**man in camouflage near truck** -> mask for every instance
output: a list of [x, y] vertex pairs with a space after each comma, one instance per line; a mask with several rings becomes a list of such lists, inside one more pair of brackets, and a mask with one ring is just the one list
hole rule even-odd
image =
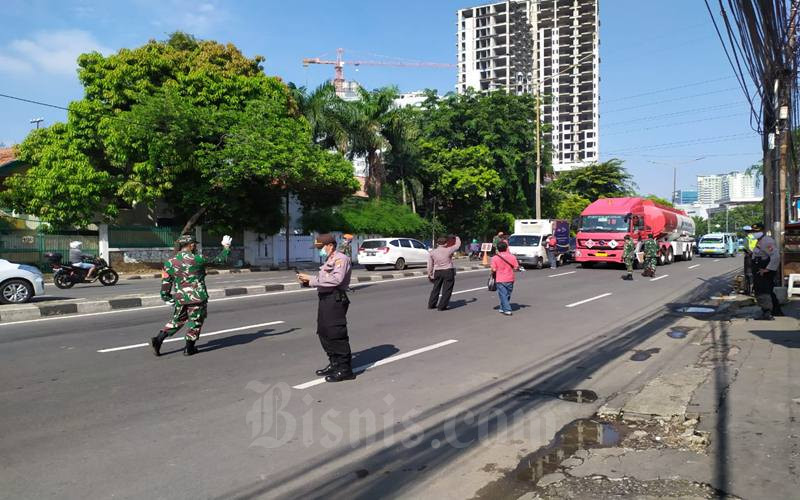
[[659, 249], [658, 244], [655, 240], [653, 234], [649, 234], [648, 237], [643, 246], [644, 256], [645, 261], [644, 264], [645, 268], [642, 274], [644, 276], [655, 277], [656, 266], [657, 262]]
[[627, 274], [621, 278], [625, 280], [633, 280], [633, 275], [634, 259], [636, 259], [636, 244], [633, 240], [630, 235], [626, 234], [624, 238], [624, 242], [623, 259], [626, 266]]
[[165, 302], [174, 304], [173, 316], [156, 337], [151, 337], [150, 344], [155, 355], [160, 357], [160, 348], [165, 339], [179, 331], [183, 326], [187, 326], [185, 337], [186, 342], [183, 354], [189, 356], [198, 353], [195, 344], [200, 334], [203, 323], [207, 315], [208, 292], [205, 284], [206, 266], [211, 263], [224, 263], [229, 256], [232, 237], [225, 235], [222, 240], [223, 249], [215, 259], [207, 259], [197, 253], [197, 242], [193, 236], [184, 234], [176, 242], [177, 255], [165, 262], [162, 274], [161, 297]]

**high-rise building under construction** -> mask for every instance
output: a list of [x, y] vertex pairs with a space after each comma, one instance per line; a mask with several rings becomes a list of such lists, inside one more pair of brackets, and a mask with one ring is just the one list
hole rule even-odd
[[599, 29], [598, 0], [507, 0], [500, 2], [458, 10], [457, 23], [458, 77], [456, 88], [460, 94], [470, 88], [484, 92], [502, 90], [516, 94], [529, 93], [541, 95], [541, 120], [552, 127], [544, 136], [552, 143], [552, 163], [556, 172], [578, 168], [598, 161], [599, 89]]

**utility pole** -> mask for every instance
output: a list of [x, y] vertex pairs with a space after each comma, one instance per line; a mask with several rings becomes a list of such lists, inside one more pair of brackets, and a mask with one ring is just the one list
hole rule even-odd
[[535, 202], [535, 219], [541, 219], [541, 124], [540, 101], [540, 96], [537, 91], [536, 98], [536, 146], [536, 155]]
[[673, 166], [673, 179], [672, 202], [674, 206], [676, 203], [676, 190], [677, 170], [677, 166]]

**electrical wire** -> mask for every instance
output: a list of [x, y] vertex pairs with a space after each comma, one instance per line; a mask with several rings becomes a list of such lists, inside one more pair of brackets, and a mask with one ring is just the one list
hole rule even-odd
[[0, 94], [0, 97], [6, 98], [19, 101], [30, 103], [42, 106], [63, 110], [68, 110], [68, 108], [61, 106], [46, 103], [34, 100], [27, 99], [15, 96], [4, 94]]

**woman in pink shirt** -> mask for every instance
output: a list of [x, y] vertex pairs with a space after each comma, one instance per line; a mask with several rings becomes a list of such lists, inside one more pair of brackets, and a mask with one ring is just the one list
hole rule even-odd
[[514, 272], [519, 269], [519, 264], [517, 260], [508, 250], [508, 243], [504, 241], [500, 241], [497, 246], [497, 254], [491, 258], [491, 269], [495, 276], [496, 284], [500, 302], [500, 313], [508, 316], [512, 315], [510, 300], [513, 289], [515, 279]]

